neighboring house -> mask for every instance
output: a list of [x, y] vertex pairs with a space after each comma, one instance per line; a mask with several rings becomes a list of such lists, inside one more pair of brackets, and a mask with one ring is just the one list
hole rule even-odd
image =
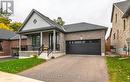
[[105, 36], [107, 29], [106, 27], [92, 24], [81, 22], [83, 23], [78, 23], [66, 25], [62, 27], [63, 26], [60, 26], [50, 19], [39, 12], [36, 10], [34, 8], [24, 22], [22, 27], [19, 30], [19, 34], [21, 35], [25, 35], [27, 36], [27, 40], [28, 50], [26, 51], [19, 51], [20, 53], [20, 57], [30, 57], [30, 55], [34, 55], [38, 54], [43, 57], [47, 59], [52, 57], [56, 57], [67, 54], [74, 54], [94, 55], [105, 55]]
[[116, 3], [113, 4], [112, 16], [111, 20], [112, 24], [111, 41], [112, 51], [113, 51], [119, 54], [129, 54], [128, 52], [130, 48], [130, 0], [125, 1]]
[[[9, 56], [18, 55], [19, 43], [19, 34], [17, 34], [13, 32], [6, 30], [0, 29], [0, 56]], [[26, 38], [24, 35], [22, 38], [22, 49], [25, 49], [26, 43]]]

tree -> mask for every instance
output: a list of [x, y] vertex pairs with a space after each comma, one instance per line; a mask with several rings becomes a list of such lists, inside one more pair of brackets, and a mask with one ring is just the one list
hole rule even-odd
[[0, 17], [0, 23], [4, 23], [5, 25], [9, 25], [11, 21], [10, 19], [4, 17]]
[[0, 29], [8, 30], [12, 31], [14, 30], [10, 27], [4, 24], [5, 23], [0, 23]]
[[9, 26], [15, 31], [19, 31], [18, 30], [22, 25], [22, 23], [20, 22], [13, 22], [15, 23], [11, 23]]
[[66, 23], [61, 19], [63, 18], [59, 17], [56, 19], [54, 19], [54, 23], [55, 21], [58, 25], [62, 26]]

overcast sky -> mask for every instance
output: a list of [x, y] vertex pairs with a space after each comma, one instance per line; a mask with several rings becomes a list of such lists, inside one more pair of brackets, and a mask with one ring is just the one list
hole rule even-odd
[[110, 23], [112, 4], [115, 2], [122, 1], [124, 0], [14, 0], [14, 13], [10, 18], [14, 21], [16, 21], [23, 22], [24, 20], [32, 9], [36, 9], [37, 10], [46, 16], [47, 16], [52, 19], [56, 19], [58, 16], [62, 17], [64, 21], [68, 24], [80, 22], [86, 22], [100, 25], [104, 26], [111, 27], [111, 21]]

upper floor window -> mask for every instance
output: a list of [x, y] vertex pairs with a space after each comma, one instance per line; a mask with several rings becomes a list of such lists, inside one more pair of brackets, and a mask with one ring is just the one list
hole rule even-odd
[[117, 13], [115, 16], [115, 21], [116, 23], [118, 19], [117, 18]]
[[119, 30], [117, 30], [117, 39], [119, 39]]
[[0, 51], [3, 51], [2, 44], [1, 40], [0, 43]]
[[116, 38], [116, 34], [114, 32], [113, 37], [114, 40]]
[[125, 31], [126, 27], [126, 21], [124, 19], [123, 22], [124, 25], [123, 26]]

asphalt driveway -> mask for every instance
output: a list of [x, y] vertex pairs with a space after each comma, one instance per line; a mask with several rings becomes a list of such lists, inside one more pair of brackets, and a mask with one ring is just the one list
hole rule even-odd
[[42, 80], [46, 82], [108, 82], [108, 77], [106, 65], [105, 58], [100, 56], [89, 56], [73, 55], [68, 55], [55, 59], [53, 59], [33, 68], [20, 73], [18, 74], [21, 75], [35, 79]]

